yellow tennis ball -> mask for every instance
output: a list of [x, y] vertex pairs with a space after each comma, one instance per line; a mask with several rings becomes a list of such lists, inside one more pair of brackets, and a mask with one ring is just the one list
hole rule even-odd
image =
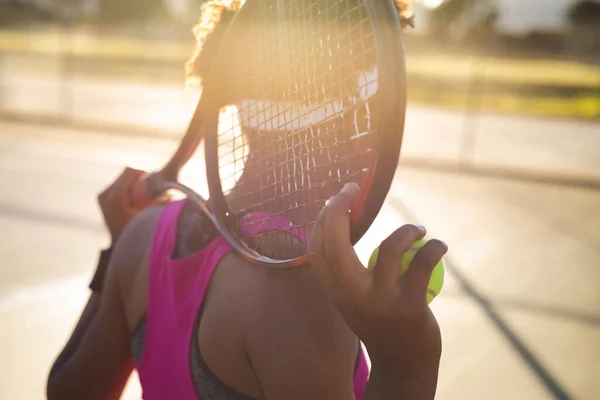
[[[429, 281], [427, 293], [427, 300], [430, 304], [436, 296], [441, 292], [443, 285], [445, 273], [445, 266], [443, 260], [440, 260], [433, 270]], [[425, 239], [420, 239], [414, 243], [410, 249], [403, 255], [399, 272], [400, 277], [405, 275], [418, 250], [424, 246], [428, 241]], [[379, 247], [377, 247], [370, 256], [368, 264], [368, 268], [374, 268], [377, 259]]]

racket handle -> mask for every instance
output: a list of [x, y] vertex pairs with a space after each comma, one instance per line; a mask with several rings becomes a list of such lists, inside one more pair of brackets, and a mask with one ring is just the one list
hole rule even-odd
[[130, 200], [131, 206], [137, 209], [143, 209], [153, 204], [155, 197], [151, 192], [149, 185], [151, 177], [154, 175], [152, 173], [151, 175], [147, 175], [140, 178], [131, 186], [130, 191]]

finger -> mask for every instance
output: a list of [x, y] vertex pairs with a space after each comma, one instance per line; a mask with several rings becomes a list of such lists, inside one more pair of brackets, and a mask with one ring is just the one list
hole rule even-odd
[[104, 190], [97, 196], [97, 201], [102, 211], [103, 209], [104, 211], [106, 200], [106, 199], [108, 196], [109, 188], [108, 188]]
[[325, 228], [326, 216], [328, 210], [326, 205], [320, 212], [311, 230], [310, 236], [309, 238], [307, 255], [310, 262], [312, 257], [315, 261], [319, 261], [323, 258], [324, 248], [324, 232]]
[[326, 230], [327, 220], [327, 216], [330, 210], [329, 206], [333, 199], [324, 207], [321, 211], [316, 221], [313, 226], [310, 235], [307, 256], [312, 269], [322, 285], [323, 285], [327, 293], [342, 315], [346, 318], [354, 313], [354, 309], [353, 300], [361, 301], [353, 298], [348, 299], [341, 286], [325, 255], [325, 239], [328, 234]]
[[349, 211], [358, 195], [360, 190], [357, 184], [351, 183], [345, 185], [341, 192], [328, 203], [327, 208], [325, 234], [325, 255], [328, 264], [335, 275], [341, 287], [348, 295], [357, 296], [359, 295], [358, 291], [364, 283], [364, 279], [368, 275], [367, 271], [359, 260], [350, 241], [350, 215]]
[[[327, 219], [328, 221], [328, 216], [335, 207], [336, 202], [336, 198], [342, 195], [342, 192], [337, 196], [330, 199], [325, 205], [319, 214], [316, 221], [313, 226], [310, 236], [308, 250], [308, 254], [315, 259], [326, 259], [326, 239], [329, 233]], [[356, 190], [357, 186], [355, 183], [349, 190], [352, 191]], [[349, 229], [345, 236], [349, 236]], [[342, 190], [343, 192], [346, 188], [347, 184]], [[350, 223], [348, 218], [346, 215], [347, 222]], [[339, 208], [339, 201], [338, 203], [337, 202]]]
[[128, 167], [125, 168], [120, 177], [116, 180], [113, 188], [112, 189], [115, 196], [115, 200], [118, 202], [119, 206], [125, 209], [136, 209], [130, 205], [130, 191], [133, 185], [146, 174], [144, 171], [139, 170]]
[[131, 184], [147, 174], [146, 172], [128, 167], [126, 167], [123, 171], [118, 179], [116, 180], [115, 185], [120, 187], [125, 186], [130, 186]]
[[317, 219], [311, 231], [308, 246], [307, 257], [311, 267], [319, 280], [326, 290], [336, 305], [340, 303], [342, 294], [339, 284], [325, 257], [325, 240], [326, 232], [325, 232], [328, 207], [324, 207], [319, 214]]
[[426, 295], [431, 274], [436, 265], [446, 253], [448, 249], [446, 244], [436, 239], [432, 239], [427, 242], [416, 254], [411, 264], [409, 269], [401, 281], [402, 290], [407, 297], [408, 301], [414, 301], [416, 305], [420, 302], [427, 304]]
[[120, 190], [120, 188], [129, 184], [130, 184], [145, 174], [145, 172], [128, 167], [126, 167], [116, 179], [107, 187], [102, 191], [98, 197], [99, 202], [101, 202], [111, 195], [116, 191]]
[[331, 210], [331, 206], [333, 203], [334, 197], [327, 202], [325, 206], [321, 211], [311, 231], [308, 249], [308, 259], [318, 278], [325, 287], [336, 304], [343, 303], [343, 292], [335, 274], [326, 255], [326, 237], [332, 233], [327, 231], [327, 225], [328, 215]]
[[125, 175], [139, 176], [140, 175], [147, 174], [147, 172], [145, 171], [134, 168], [128, 166], [126, 167], [125, 167], [122, 174]]
[[404, 225], [396, 230], [381, 243], [373, 273], [376, 284], [381, 287], [396, 287], [399, 274], [404, 253], [408, 251], [416, 241], [424, 237], [426, 233], [425, 227], [414, 225]]

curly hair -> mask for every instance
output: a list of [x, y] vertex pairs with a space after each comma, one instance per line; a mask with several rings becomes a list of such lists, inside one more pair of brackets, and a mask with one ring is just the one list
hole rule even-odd
[[186, 84], [191, 85], [201, 85], [201, 77], [204, 71], [199, 71], [198, 62], [206, 43], [207, 39], [215, 30], [222, 20], [223, 13], [235, 13], [246, 0], [207, 0], [201, 7], [201, 14], [197, 24], [192, 28], [192, 32], [196, 40], [196, 46], [191, 57], [186, 64]]
[[[212, 36], [218, 36], [217, 31], [224, 31], [238, 9], [244, 4], [246, 0], [207, 0], [201, 7], [201, 14], [197, 24], [193, 27], [192, 31], [196, 41], [196, 46], [191, 57], [186, 63], [186, 84], [193, 86], [201, 86], [201, 80], [206, 72], [207, 64], [208, 60], [202, 60], [201, 56], [204, 50], [210, 47], [216, 47], [218, 43], [216, 39], [213, 44], [207, 44], [207, 39]], [[394, 0], [403, 26], [414, 26], [412, 7], [414, 0]]]

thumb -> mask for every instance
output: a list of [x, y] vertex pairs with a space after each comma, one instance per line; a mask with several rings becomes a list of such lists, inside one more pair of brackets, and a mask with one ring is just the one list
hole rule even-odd
[[[346, 253], [352, 251], [350, 241], [350, 222], [348, 212], [355, 196], [359, 189], [356, 184], [345, 186], [345, 190], [337, 196], [330, 199], [320, 213], [311, 231], [307, 255], [310, 263], [317, 276], [335, 302], [338, 306], [345, 303], [344, 290], [338, 278], [340, 266], [339, 256], [341, 252]], [[330, 220], [330, 215], [333, 211], [334, 215], [334, 221]]]
[[325, 254], [330, 263], [338, 263], [347, 264], [347, 261], [342, 260], [348, 256], [349, 251], [352, 247], [350, 240], [351, 231], [350, 226], [350, 210], [354, 201], [358, 196], [360, 189], [356, 183], [348, 183], [342, 189], [338, 195], [329, 200], [325, 207], [326, 211], [325, 236]]
[[141, 177], [142, 177], [148, 174], [144, 171], [136, 169], [130, 167], [126, 167], [123, 171], [121, 175], [118, 179], [119, 182], [120, 180], [124, 184], [130, 183], [135, 181]]
[[327, 207], [325, 237], [325, 257], [330, 268], [343, 290], [347, 293], [353, 293], [356, 298], [360, 297], [362, 287], [365, 281], [365, 277], [368, 273], [358, 258], [351, 243], [351, 234], [350, 211], [351, 207], [358, 195], [360, 190], [357, 184], [350, 183], [345, 185], [341, 192], [328, 203]]

